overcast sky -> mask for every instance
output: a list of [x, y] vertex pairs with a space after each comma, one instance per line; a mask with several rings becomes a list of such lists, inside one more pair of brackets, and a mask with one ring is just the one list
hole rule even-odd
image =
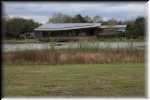
[[93, 16], [98, 15], [102, 16], [104, 20], [107, 20], [113, 18], [120, 20], [128, 20], [133, 19], [139, 16], [146, 16], [147, 12], [147, 3], [145, 2], [105, 2], [3, 2], [3, 15], [5, 15], [11, 17], [16, 17], [31, 18], [41, 23], [45, 23], [49, 21], [48, 20], [49, 16], [52, 16], [54, 13], [59, 12], [70, 15], [80, 14], [84, 16], [88, 15], [89, 16]]

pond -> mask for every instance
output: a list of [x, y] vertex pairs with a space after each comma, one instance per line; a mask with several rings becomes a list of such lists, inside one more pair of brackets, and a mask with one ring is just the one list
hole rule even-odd
[[30, 50], [34, 50], [49, 49], [53, 48], [60, 49], [75, 48], [134, 48], [141, 49], [145, 48], [146, 44], [145, 42], [81, 42], [83, 43], [79, 42], [81, 43], [75, 42], [62, 42], [58, 43], [30, 43], [14, 44], [4, 44], [2, 45], [3, 49], [4, 52], [17, 51]]

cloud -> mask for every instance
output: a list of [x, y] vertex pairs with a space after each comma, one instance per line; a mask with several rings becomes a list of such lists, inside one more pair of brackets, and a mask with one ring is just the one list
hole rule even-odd
[[71, 15], [79, 14], [79, 13], [85, 16], [87, 15], [90, 16], [100, 15], [100, 16], [104, 17], [104, 19], [116, 18], [120, 20], [126, 20], [130, 19], [135, 18], [138, 16], [145, 16], [147, 12], [146, 13], [147, 7], [147, 3], [145, 2], [129, 2], [131, 3], [123, 2], [4, 2], [3, 5], [3, 11], [5, 15], [12, 16], [22, 16], [28, 18], [32, 18], [37, 21], [44, 23], [48, 21], [48, 17], [53, 15], [56, 12], [60, 12]]

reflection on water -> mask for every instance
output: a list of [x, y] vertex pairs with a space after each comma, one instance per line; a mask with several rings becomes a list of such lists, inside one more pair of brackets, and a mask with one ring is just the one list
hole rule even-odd
[[76, 43], [72, 43], [66, 42], [68, 43], [32, 43], [16, 44], [3, 44], [3, 50], [4, 52], [13, 51], [31, 50], [43, 49], [47, 49], [54, 48], [59, 49], [74, 48], [83, 48], [81, 47], [85, 48], [83, 47], [88, 48], [132, 48], [130, 47], [134, 48], [138, 48], [141, 49], [145, 47], [145, 43], [143, 42], [93, 42], [95, 43], [89, 42], [80, 43], [74, 42]]

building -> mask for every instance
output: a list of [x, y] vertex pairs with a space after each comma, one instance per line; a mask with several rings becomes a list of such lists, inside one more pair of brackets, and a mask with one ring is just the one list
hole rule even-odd
[[121, 32], [125, 32], [126, 25], [115, 25], [111, 26], [101, 25], [101, 23], [57, 23], [55, 24], [46, 24], [42, 25], [35, 29], [34, 30], [36, 34], [37, 37], [50, 37], [51, 39], [66, 40], [71, 40], [88, 39], [92, 39], [103, 36], [107, 36], [114, 35]]

